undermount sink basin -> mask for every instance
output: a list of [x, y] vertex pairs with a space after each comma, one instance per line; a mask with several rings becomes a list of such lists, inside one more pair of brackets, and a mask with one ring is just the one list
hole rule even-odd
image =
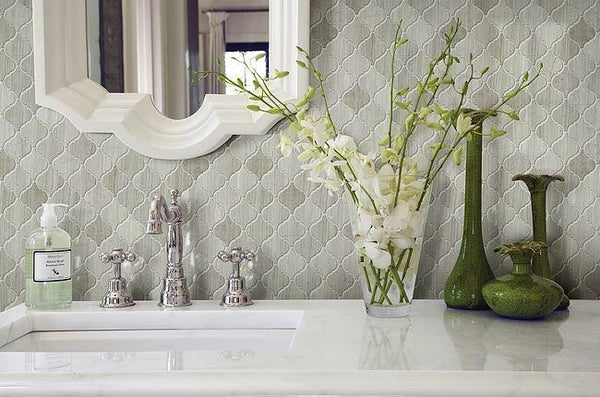
[[0, 341], [0, 352], [164, 352], [203, 351], [233, 349], [249, 349], [272, 350], [289, 348], [292, 344], [295, 333], [301, 322], [303, 310], [262, 310], [255, 308], [224, 310], [216, 304], [197, 306], [192, 310], [184, 309], [166, 310], [158, 308], [155, 302], [140, 302], [134, 307], [123, 309], [97, 309], [93, 302], [74, 302], [71, 308], [54, 312], [28, 311], [20, 321], [14, 323], [5, 338]]
[[86, 331], [41, 331], [31, 332], [12, 342], [0, 347], [0, 352], [130, 352], [153, 351], [184, 351], [234, 349], [280, 349], [290, 347], [296, 329], [255, 329], [233, 330], [229, 329], [201, 330], [197, 329], [185, 330], [122, 330]]

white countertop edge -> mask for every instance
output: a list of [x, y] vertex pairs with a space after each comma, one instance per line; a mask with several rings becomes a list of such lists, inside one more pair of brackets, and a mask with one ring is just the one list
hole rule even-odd
[[467, 371], [363, 371], [350, 373], [299, 371], [290, 372], [286, 371], [213, 371], [191, 372], [182, 371], [173, 373], [129, 374], [125, 383], [120, 375], [105, 374], [101, 375], [63, 374], [33, 381], [28, 377], [12, 376], [9, 381], [5, 376], [0, 376], [1, 383], [0, 396], [39, 396], [43, 389], [43, 396], [77, 396], [88, 395], [109, 396], [122, 394], [133, 397], [162, 396], [171, 393], [180, 397], [189, 396], [241, 395], [353, 395], [357, 396], [372, 395], [400, 395], [404, 397], [425, 397], [442, 395], [446, 397], [495, 396], [519, 395], [528, 397], [541, 396], [549, 397], [598, 396], [600, 389], [600, 378], [597, 373], [526, 373]]

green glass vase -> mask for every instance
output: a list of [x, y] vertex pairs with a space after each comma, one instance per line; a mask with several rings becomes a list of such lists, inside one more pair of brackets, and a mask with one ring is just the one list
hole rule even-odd
[[[513, 176], [513, 181], [523, 181], [526, 185], [530, 193], [531, 199], [532, 218], [533, 226], [533, 239], [547, 244], [546, 211], [546, 196], [548, 186], [554, 181], [564, 181], [563, 177], [559, 175], [521, 174]], [[539, 255], [535, 255], [532, 264], [533, 271], [536, 275], [544, 277], [554, 281], [554, 278], [550, 266], [548, 251], [545, 246]], [[570, 303], [569, 298], [564, 294], [558, 309], [566, 309]]]
[[475, 127], [471, 140], [467, 142], [465, 186], [465, 195], [464, 218], [462, 243], [457, 261], [446, 282], [444, 290], [444, 299], [447, 305], [452, 308], [481, 310], [488, 308], [481, 293], [481, 289], [483, 285], [495, 277], [488, 263], [483, 243], [481, 219], [482, 181], [482, 127], [480, 119], [474, 115], [472, 121]]
[[554, 311], [560, 303], [563, 295], [563, 290], [558, 284], [547, 278], [533, 274], [532, 261], [534, 254], [540, 254], [547, 245], [541, 241], [523, 241], [505, 245], [495, 250], [504, 255], [509, 255], [513, 263], [511, 274], [501, 276], [487, 283], [482, 289], [483, 297], [491, 309], [496, 313], [502, 316], [515, 319], [539, 319], [545, 317]]

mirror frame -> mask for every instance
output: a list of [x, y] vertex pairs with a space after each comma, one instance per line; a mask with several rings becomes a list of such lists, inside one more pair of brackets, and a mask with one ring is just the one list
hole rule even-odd
[[[207, 94], [199, 110], [189, 117], [180, 120], [170, 119], [157, 111], [148, 93], [110, 93], [97, 83], [88, 78], [85, 1], [61, 0], [33, 0], [33, 8], [35, 95], [37, 104], [54, 110], [65, 116], [82, 132], [113, 133], [128, 147], [148, 157], [171, 160], [192, 158], [213, 152], [234, 135], [265, 135], [282, 116], [249, 111], [245, 108], [249, 101], [245, 95], [223, 95]], [[296, 46], [307, 48], [309, 44], [310, 18], [309, 0], [269, 0], [269, 62], [271, 71], [274, 67], [291, 72], [287, 78], [275, 80], [271, 90], [285, 101], [294, 101], [304, 95], [309, 81], [308, 71], [296, 65], [297, 53]]]

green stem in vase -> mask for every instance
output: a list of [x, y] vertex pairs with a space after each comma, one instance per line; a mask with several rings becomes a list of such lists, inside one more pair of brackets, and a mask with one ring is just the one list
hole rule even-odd
[[362, 268], [363, 274], [365, 278], [367, 285], [368, 292], [372, 292], [372, 289], [370, 280], [366, 266], [363, 265]]
[[402, 280], [404, 280], [409, 267], [411, 262], [413, 252], [413, 248], [412, 247], [406, 250], [410, 251], [405, 265], [403, 271], [402, 276]]

